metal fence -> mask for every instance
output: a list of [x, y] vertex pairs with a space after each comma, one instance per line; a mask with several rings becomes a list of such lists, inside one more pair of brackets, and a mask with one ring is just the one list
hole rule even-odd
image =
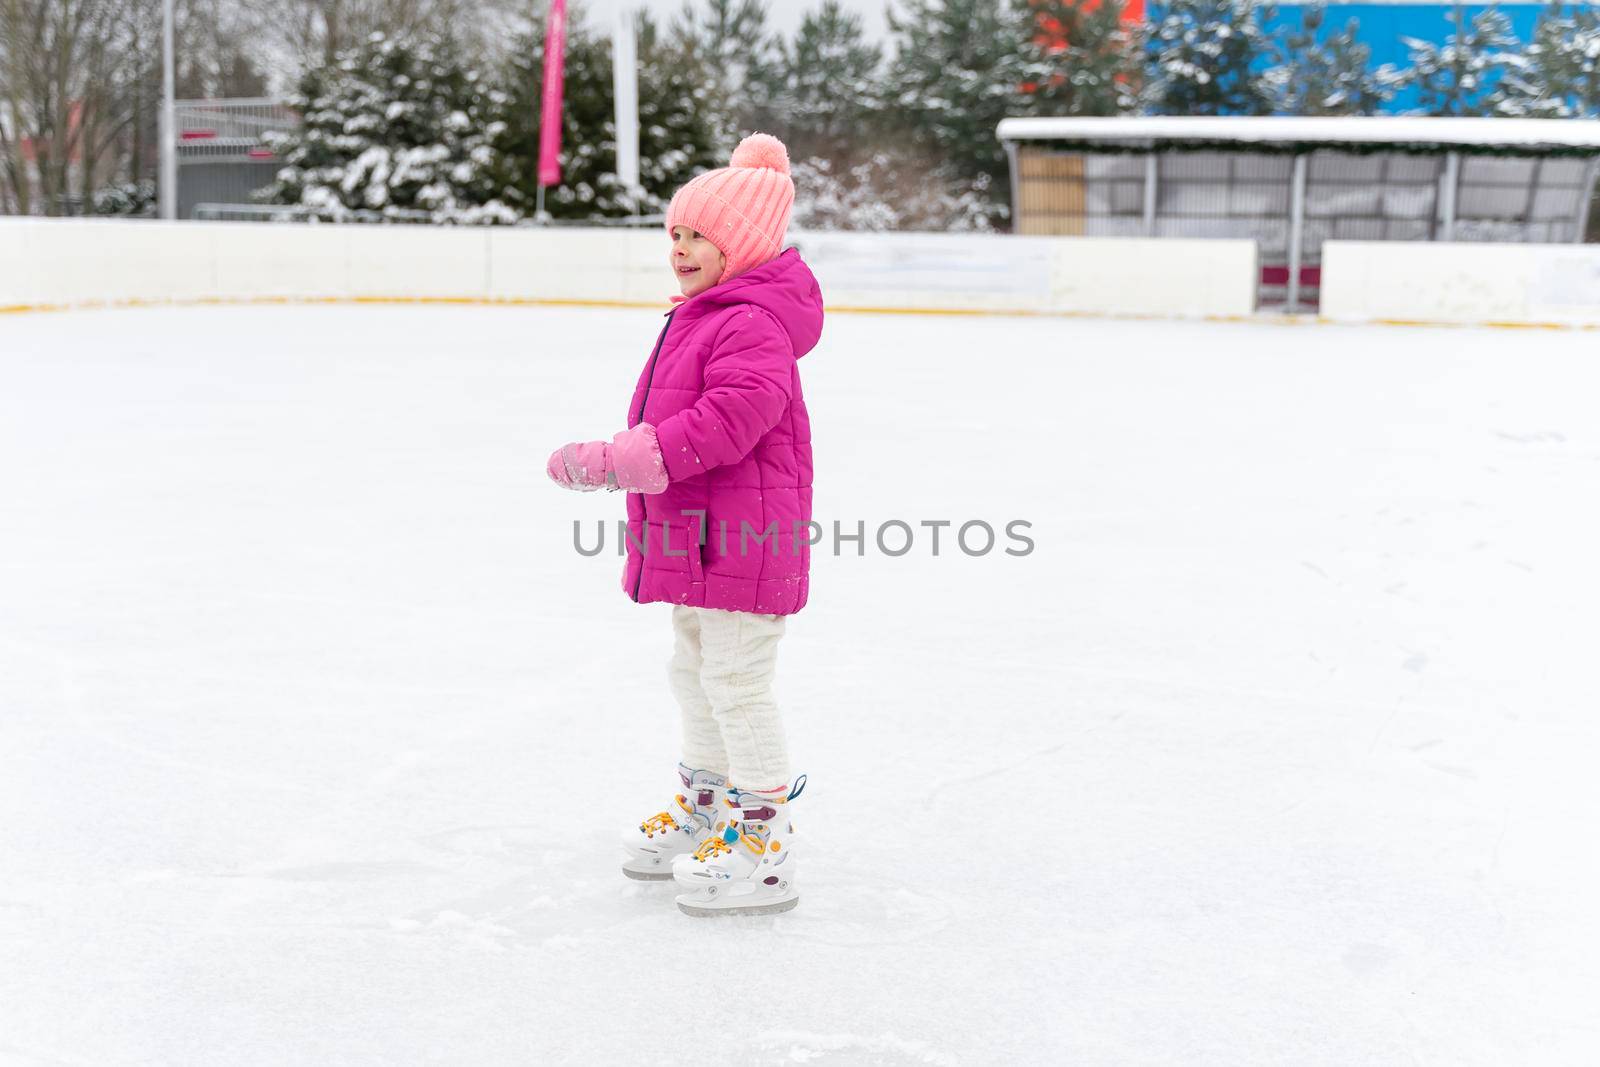
[[269, 98], [234, 98], [203, 100], [182, 100], [174, 102], [180, 161], [268, 159], [272, 154], [263, 141], [267, 131], [286, 131], [294, 129], [300, 123], [297, 114], [285, 105]]
[[1018, 145], [1012, 148], [1016, 233], [1175, 237], [1249, 237], [1257, 241], [1261, 266], [1257, 298], [1262, 306], [1298, 310], [1316, 306], [1319, 293], [1322, 243], [1329, 239], [1582, 242], [1589, 227], [1596, 175], [1597, 157], [1499, 156], [1438, 152], [1312, 150], [1300, 153], [1224, 150], [1087, 151]]
[[248, 203], [253, 192], [271, 183], [281, 165], [263, 137], [272, 130], [291, 130], [299, 124], [298, 115], [282, 104], [267, 98], [175, 101], [178, 173], [177, 215], [181, 218], [195, 218], [198, 205], [219, 202]]

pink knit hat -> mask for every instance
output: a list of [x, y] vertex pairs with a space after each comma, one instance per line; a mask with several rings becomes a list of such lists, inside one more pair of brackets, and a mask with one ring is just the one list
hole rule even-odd
[[795, 196], [786, 147], [774, 136], [758, 132], [743, 139], [731, 155], [730, 166], [701, 173], [677, 190], [671, 201], [665, 218], [668, 234], [679, 224], [697, 231], [709, 240], [727, 259], [719, 283], [779, 256]]

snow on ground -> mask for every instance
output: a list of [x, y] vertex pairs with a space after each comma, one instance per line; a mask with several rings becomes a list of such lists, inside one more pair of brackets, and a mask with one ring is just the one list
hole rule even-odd
[[[800, 907], [784, 916], [706, 921], [678, 914], [669, 887], [624, 881], [614, 839], [670, 797], [678, 715], [666, 688], [670, 609], [625, 598], [617, 556], [580, 557], [571, 524], [621, 516], [621, 495], [563, 493], [542, 472], [553, 447], [616, 433], [662, 317], [654, 311], [447, 307], [195, 307], [0, 317], [0, 1061], [54, 1064], [601, 1063], [1578, 1064], [1599, 1056], [1600, 925], [1593, 902], [1599, 685], [1594, 675], [1600, 368], [1594, 333], [836, 315], [802, 369], [815, 431], [818, 521], [868, 524], [866, 554], [817, 552], [810, 605], [790, 622], [777, 677], [798, 769], [811, 776], [795, 816], [808, 841]], [[906, 556], [883, 555], [870, 534], [891, 519], [1032, 523], [1030, 555], [931, 553], [925, 527]]]

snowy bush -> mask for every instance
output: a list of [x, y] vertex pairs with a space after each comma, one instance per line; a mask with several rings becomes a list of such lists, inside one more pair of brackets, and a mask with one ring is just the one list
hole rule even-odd
[[94, 192], [91, 203], [92, 214], [103, 216], [155, 217], [157, 209], [157, 189], [154, 180], [147, 179], [136, 182], [126, 181], [106, 186]]
[[302, 114], [302, 125], [295, 130], [269, 132], [264, 139], [285, 162], [274, 182], [256, 195], [260, 201], [303, 206], [313, 218], [340, 222], [361, 211], [399, 220], [423, 211], [436, 223], [513, 223], [519, 214], [497, 199], [488, 173], [492, 140], [504, 127], [491, 113], [504, 96], [458, 60], [450, 46], [440, 42], [402, 43], [374, 33], [363, 45], [339, 55], [333, 65], [306, 72], [288, 103]]
[[880, 151], [862, 162], [843, 167], [816, 156], [791, 164], [796, 196], [791, 222], [796, 228], [818, 230], [880, 231], [995, 232], [995, 209], [987, 175], [964, 180], [942, 170], [908, 165], [904, 159]]

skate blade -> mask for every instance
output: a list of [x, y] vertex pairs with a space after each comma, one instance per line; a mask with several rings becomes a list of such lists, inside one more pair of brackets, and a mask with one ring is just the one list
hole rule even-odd
[[694, 907], [682, 901], [677, 902], [679, 909], [686, 914], [696, 917], [706, 917], [722, 915], [754, 915], [775, 914], [788, 911], [797, 906], [799, 897], [797, 896], [787, 900], [766, 904], [758, 904], [710, 908]]
[[673, 875], [669, 872], [662, 873], [637, 871], [624, 867], [621, 872], [629, 879], [649, 881], [672, 881]]

